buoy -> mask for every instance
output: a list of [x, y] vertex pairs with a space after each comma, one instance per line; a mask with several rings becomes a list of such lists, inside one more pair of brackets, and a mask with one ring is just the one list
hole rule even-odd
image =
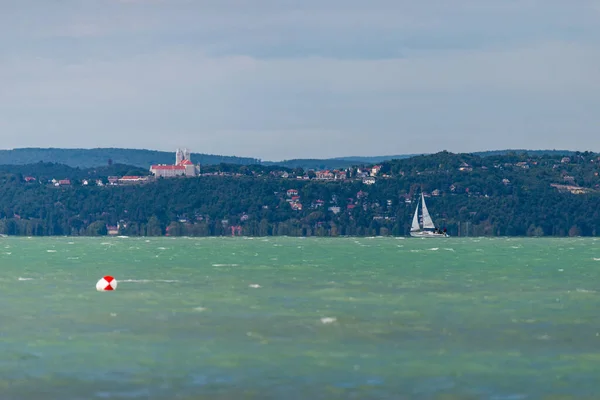
[[97, 292], [98, 291], [109, 291], [116, 290], [117, 286], [117, 281], [111, 276], [105, 276], [99, 280], [96, 285]]

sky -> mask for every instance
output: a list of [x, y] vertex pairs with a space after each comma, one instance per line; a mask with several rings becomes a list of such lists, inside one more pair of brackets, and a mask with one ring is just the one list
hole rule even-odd
[[458, 152], [504, 149], [559, 149], [600, 151], [600, 0], [211, 0], [4, 0], [0, 11], [0, 148], [37, 147], [89, 148], [98, 147], [142, 148], [172, 151], [182, 146], [199, 153], [257, 157], [266, 160], [431, 153], [443, 150]]

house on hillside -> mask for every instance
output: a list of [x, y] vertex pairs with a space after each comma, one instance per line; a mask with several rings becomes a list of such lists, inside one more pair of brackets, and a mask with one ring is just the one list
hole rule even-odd
[[381, 165], [376, 165], [374, 166], [373, 166], [370, 172], [370, 175], [373, 177], [377, 176], [379, 173], [382, 167]]
[[363, 180], [363, 184], [367, 185], [371, 185], [375, 183], [375, 178], [366, 178], [364, 179]]
[[148, 177], [147, 176], [141, 177], [143, 176], [124, 176], [120, 178], [119, 177], [118, 182], [121, 184], [133, 184], [146, 182], [148, 181]]

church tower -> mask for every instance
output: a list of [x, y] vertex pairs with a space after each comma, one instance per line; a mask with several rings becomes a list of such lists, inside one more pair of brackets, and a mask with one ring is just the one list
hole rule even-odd
[[175, 165], [180, 165], [184, 158], [184, 154], [182, 150], [178, 148], [176, 151], [176, 161]]

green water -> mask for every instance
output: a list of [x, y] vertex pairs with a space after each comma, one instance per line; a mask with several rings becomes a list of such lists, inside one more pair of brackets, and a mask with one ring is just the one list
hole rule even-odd
[[[1, 400], [148, 399], [482, 399], [496, 400], [600, 398], [600, 239], [545, 239], [255, 238], [1, 238], [0, 245], [0, 396]], [[95, 292], [96, 281], [108, 273], [119, 281], [115, 292]]]

